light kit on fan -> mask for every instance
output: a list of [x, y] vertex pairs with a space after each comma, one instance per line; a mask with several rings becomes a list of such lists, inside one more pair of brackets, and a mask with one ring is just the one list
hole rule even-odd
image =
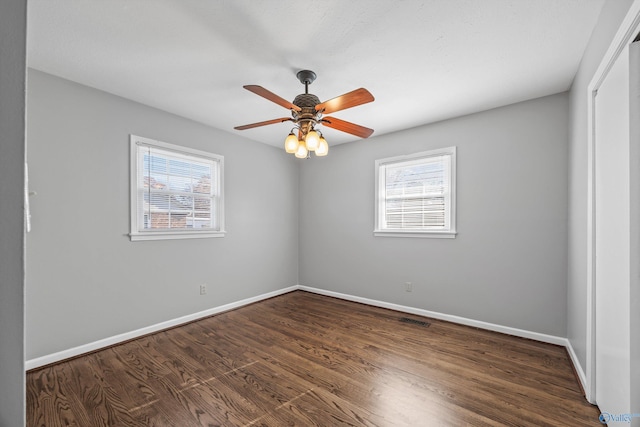
[[313, 125], [309, 125], [306, 129], [310, 129], [304, 136], [302, 131], [298, 127], [300, 138], [294, 133], [294, 129], [293, 128], [285, 139], [284, 146], [287, 153], [295, 154], [296, 157], [301, 158], [308, 158], [311, 152], [314, 152], [316, 156], [327, 156], [329, 147], [326, 140], [323, 136], [321, 132], [314, 129]]
[[[247, 85], [242, 87], [252, 92], [290, 110], [293, 117], [286, 117], [235, 127], [236, 130], [242, 130], [289, 121], [293, 121], [296, 125], [285, 138], [284, 148], [287, 153], [293, 154], [298, 158], [309, 158], [311, 152], [320, 157], [328, 155], [329, 146], [321, 131], [317, 127], [322, 125], [363, 138], [368, 138], [374, 130], [362, 126], [332, 117], [323, 117], [323, 114], [331, 113], [364, 104], [375, 100], [370, 92], [363, 88], [357, 89], [322, 103], [317, 96], [308, 92], [308, 87], [316, 78], [316, 74], [308, 69], [297, 72], [297, 77], [301, 83], [305, 85], [305, 93], [297, 96], [292, 103], [260, 86], [254, 85]], [[297, 129], [297, 135], [293, 131]]]

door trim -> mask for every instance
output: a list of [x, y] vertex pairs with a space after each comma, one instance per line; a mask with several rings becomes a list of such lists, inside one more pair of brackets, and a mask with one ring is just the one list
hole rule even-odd
[[611, 43], [601, 61], [588, 86], [587, 93], [587, 134], [588, 140], [587, 167], [588, 171], [587, 178], [588, 182], [587, 195], [587, 280], [586, 365], [586, 383], [584, 387], [587, 400], [592, 404], [596, 404], [595, 379], [596, 336], [595, 317], [596, 302], [595, 297], [595, 159], [595, 97], [599, 89], [613, 65], [625, 47], [633, 42], [640, 29], [640, 0], [634, 0]]

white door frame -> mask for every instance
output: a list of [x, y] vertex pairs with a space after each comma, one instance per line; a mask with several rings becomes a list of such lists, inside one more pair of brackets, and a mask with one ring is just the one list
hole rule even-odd
[[634, 0], [608, 49], [601, 61], [588, 87], [587, 115], [588, 123], [588, 158], [587, 235], [587, 293], [586, 376], [585, 392], [587, 400], [592, 404], [596, 404], [595, 380], [596, 334], [595, 319], [596, 308], [595, 293], [595, 161], [595, 96], [611, 68], [622, 51], [627, 45], [631, 44], [640, 30], [640, 0]]

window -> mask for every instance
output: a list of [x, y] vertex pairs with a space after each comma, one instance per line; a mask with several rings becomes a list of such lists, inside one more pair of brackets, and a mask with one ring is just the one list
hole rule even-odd
[[224, 237], [223, 187], [222, 183], [224, 158], [218, 155], [131, 135], [130, 139], [131, 153], [131, 240], [147, 240], [219, 237]]
[[456, 146], [404, 156], [383, 159], [375, 161], [376, 177], [375, 236], [454, 238], [456, 233], [455, 220], [455, 180]]

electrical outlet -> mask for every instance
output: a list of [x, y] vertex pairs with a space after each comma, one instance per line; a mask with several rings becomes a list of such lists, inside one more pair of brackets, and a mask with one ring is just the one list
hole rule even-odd
[[405, 291], [408, 292], [412, 292], [413, 286], [412, 287], [412, 282], [405, 282]]
[[200, 287], [200, 295], [205, 295], [207, 293], [206, 284], [201, 284]]

